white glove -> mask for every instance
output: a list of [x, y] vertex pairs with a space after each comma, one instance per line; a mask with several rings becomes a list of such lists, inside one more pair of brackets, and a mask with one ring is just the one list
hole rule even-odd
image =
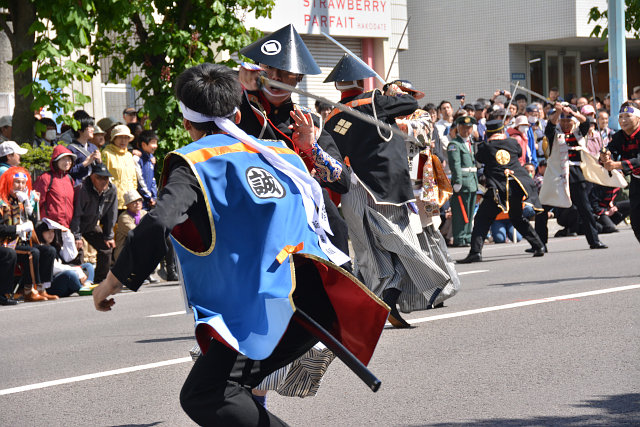
[[459, 191], [462, 187], [462, 185], [460, 184], [454, 184], [453, 187], [454, 192], [459, 192]]
[[29, 202], [29, 197], [27, 193], [28, 192], [19, 191], [15, 193], [16, 197], [18, 200], [18, 201], [22, 203]]
[[30, 221], [25, 221], [27, 222], [17, 225], [16, 226], [16, 231], [19, 235], [20, 234], [24, 232], [29, 232], [33, 231], [34, 227], [32, 222]]

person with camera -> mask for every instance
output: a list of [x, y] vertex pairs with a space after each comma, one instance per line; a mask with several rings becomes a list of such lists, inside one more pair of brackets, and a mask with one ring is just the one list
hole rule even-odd
[[77, 130], [73, 130], [73, 138], [71, 142], [68, 146], [69, 150], [76, 156], [74, 163], [68, 174], [74, 179], [76, 185], [80, 185], [83, 179], [90, 174], [90, 166], [94, 163], [102, 163], [101, 156], [99, 149], [94, 144], [90, 142], [94, 135], [94, 118], [89, 115], [85, 110], [76, 110], [73, 115], [74, 119], [80, 122], [80, 128]]

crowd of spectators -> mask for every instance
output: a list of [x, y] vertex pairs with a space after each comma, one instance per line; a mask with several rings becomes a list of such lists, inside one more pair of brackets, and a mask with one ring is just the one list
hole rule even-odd
[[[447, 155], [447, 145], [456, 135], [456, 128], [453, 124], [458, 117], [469, 116], [474, 118], [472, 137], [474, 144], [485, 140], [486, 122], [489, 116], [503, 118], [506, 134], [517, 141], [523, 150], [519, 162], [528, 169], [540, 191], [549, 153], [549, 145], [545, 130], [557, 102], [570, 106], [586, 120], [580, 128], [584, 133], [586, 151], [597, 157], [608, 144], [615, 131], [609, 127], [610, 105], [609, 94], [603, 100], [598, 97], [580, 97], [569, 93], [563, 99], [556, 88], [551, 88], [546, 99], [529, 101], [524, 94], [518, 93], [514, 96], [507, 90], [496, 90], [490, 98], [479, 98], [473, 103], [466, 102], [464, 93], [456, 96], [456, 103], [446, 100], [437, 103], [428, 103], [422, 108], [429, 113], [435, 125], [434, 134], [435, 145], [434, 151], [444, 163], [446, 172], [450, 174]], [[589, 203], [589, 215], [593, 217], [598, 233], [617, 232], [616, 224], [628, 219], [629, 203], [624, 191], [601, 186], [596, 184], [586, 183], [586, 192]], [[561, 228], [554, 236], [559, 237], [585, 234], [585, 219], [579, 214], [576, 205], [565, 209], [545, 206], [545, 214], [537, 215], [525, 205], [524, 212], [532, 221], [535, 217], [539, 233], [545, 231], [541, 237], [546, 245], [547, 218], [556, 218]], [[490, 242], [501, 243], [508, 241], [518, 241], [522, 238], [512, 227], [508, 218], [499, 215], [491, 228]], [[452, 210], [447, 202], [441, 210], [442, 223], [440, 229], [449, 245], [455, 245], [451, 230]], [[480, 184], [476, 208], [484, 192], [482, 166], [478, 164], [477, 173]], [[640, 101], [640, 86], [634, 88], [630, 100]]]
[[[48, 170], [32, 177], [28, 170], [20, 166], [22, 156], [29, 151], [11, 140], [12, 116], [0, 117], [0, 305], [13, 305], [22, 300], [27, 302], [53, 300], [74, 294], [87, 295], [104, 279], [128, 232], [137, 225], [144, 214], [155, 206], [158, 191], [155, 178], [156, 159], [154, 153], [158, 146], [158, 138], [154, 130], [145, 130], [137, 111], [128, 107], [120, 120], [109, 117], [97, 121], [84, 110], [75, 111], [73, 117], [79, 124], [77, 130], [63, 124], [59, 133], [56, 122], [46, 117], [39, 120], [46, 128], [35, 136], [33, 147], [48, 146], [53, 148]], [[168, 281], [178, 280], [175, 265], [172, 259], [163, 263], [162, 276]], [[146, 280], [153, 282], [159, 280], [152, 275]]]

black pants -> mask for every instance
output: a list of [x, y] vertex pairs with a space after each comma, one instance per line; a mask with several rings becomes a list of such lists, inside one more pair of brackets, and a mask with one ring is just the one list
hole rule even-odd
[[[192, 420], [203, 426], [283, 426], [287, 424], [269, 412], [252, 398], [250, 389], [257, 386], [267, 375], [295, 360], [311, 348], [318, 340], [292, 319], [282, 339], [268, 358], [261, 361], [249, 359], [216, 340], [212, 340], [208, 351], [196, 361], [181, 390], [180, 401], [183, 408]], [[314, 266], [310, 263], [296, 264], [296, 278], [297, 286], [293, 296], [295, 304], [327, 329], [336, 317]]]
[[631, 208], [630, 209], [630, 213], [631, 225], [637, 240], [640, 242], [640, 178], [636, 178], [632, 176], [629, 189], [629, 196]]
[[570, 182], [570, 196], [573, 204], [576, 208], [585, 232], [585, 236], [589, 244], [592, 245], [599, 243], [599, 238], [594, 213], [588, 199], [589, 187], [591, 185], [583, 181], [578, 182]]
[[548, 239], [548, 213], [553, 207], [547, 205], [543, 205], [544, 212], [538, 213], [535, 217], [534, 224], [535, 222], [535, 230], [543, 244], [547, 245]]
[[[82, 233], [82, 237], [86, 239], [89, 244], [95, 248], [97, 252], [94, 282], [99, 283], [105, 279], [109, 270], [111, 262], [112, 249], [107, 246], [104, 239], [104, 233], [102, 229], [99, 225], [96, 225], [94, 229], [87, 232]], [[79, 251], [82, 256], [82, 248]], [[81, 263], [83, 261], [81, 256]]]
[[0, 246], [0, 296], [2, 296], [13, 291], [13, 285], [14, 272], [17, 260], [17, 256], [15, 250], [6, 247]]
[[22, 278], [21, 283], [26, 287], [30, 289], [31, 283], [41, 284], [45, 282], [51, 282], [52, 278], [54, 260], [56, 256], [56, 252], [55, 248], [49, 245], [36, 245], [32, 246], [22, 245], [18, 245], [15, 250], [20, 251], [29, 252], [32, 257], [33, 266], [35, 277], [31, 278], [31, 273], [28, 254], [17, 254], [17, 261], [20, 265], [22, 270]]
[[[492, 193], [493, 190], [488, 190], [475, 216], [471, 240], [471, 248], [470, 253], [481, 253], [483, 245], [489, 231], [491, 225], [501, 210], [494, 200]], [[538, 235], [529, 222], [523, 216], [522, 209], [523, 191], [519, 186], [514, 185], [511, 190], [509, 196], [509, 209], [508, 214], [512, 224], [517, 231], [529, 242], [534, 249], [543, 249], [543, 244]]]

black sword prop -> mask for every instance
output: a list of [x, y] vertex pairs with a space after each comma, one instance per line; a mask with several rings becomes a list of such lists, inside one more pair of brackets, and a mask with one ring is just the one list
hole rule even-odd
[[327, 104], [331, 105], [342, 112], [349, 114], [359, 119], [368, 123], [379, 127], [400, 136], [406, 140], [408, 139], [414, 142], [419, 143], [416, 138], [387, 123], [381, 121], [369, 115], [363, 113], [343, 104], [337, 103], [321, 96], [316, 95], [281, 82], [272, 80], [261, 74], [257, 79], [257, 83], [259, 88], [267, 86], [295, 93], [318, 100]]

